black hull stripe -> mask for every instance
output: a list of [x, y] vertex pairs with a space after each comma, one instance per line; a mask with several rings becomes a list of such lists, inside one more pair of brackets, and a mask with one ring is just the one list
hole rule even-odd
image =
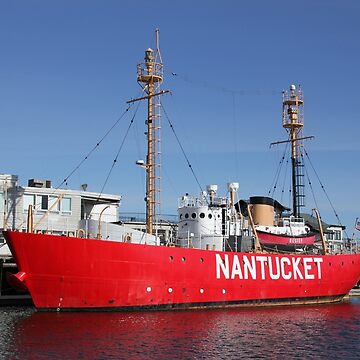
[[214, 302], [181, 303], [162, 304], [156, 305], [132, 306], [110, 307], [66, 308], [38, 308], [37, 310], [41, 312], [55, 311], [68, 312], [88, 312], [133, 311], [153, 311], [176, 310], [210, 309], [245, 307], [251, 308], [252, 307], [265, 307], [299, 305], [310, 305], [341, 302], [346, 295], [346, 294], [341, 295], [318, 297], [294, 298], [267, 299], [245, 300], [238, 301]]

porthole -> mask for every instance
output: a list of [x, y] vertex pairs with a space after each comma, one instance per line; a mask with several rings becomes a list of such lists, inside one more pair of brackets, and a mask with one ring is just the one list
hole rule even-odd
[[172, 263], [173, 259], [173, 256], [169, 256], [169, 259]]
[[182, 219], [182, 215], [184, 214], [180, 214], [180, 219]]
[[204, 261], [204, 260], [201, 256], [200, 261], [202, 264]]
[[200, 290], [201, 295], [202, 294], [204, 293], [204, 289], [202, 287]]
[[182, 257], [182, 261], [185, 262], [186, 260], [186, 258], [184, 257]]
[[189, 218], [189, 214], [187, 212], [185, 215], [186, 220], [187, 219]]
[[199, 217], [203, 219], [204, 217], [205, 219], [205, 214], [204, 213], [200, 213]]
[[174, 292], [173, 291], [173, 290], [170, 286], [168, 289], [169, 294], [170, 293]]
[[224, 289], [222, 289], [222, 294], [225, 294], [226, 292], [226, 290]]
[[212, 214], [210, 214], [212, 213], [208, 214], [208, 218], [211, 219], [212, 219]]
[[192, 213], [191, 217], [194, 219], [196, 218], [196, 213]]
[[217, 217], [220, 218], [220, 214], [218, 214]]
[[152, 288], [151, 287], [147, 287], [146, 291], [149, 292], [153, 291], [152, 290]]

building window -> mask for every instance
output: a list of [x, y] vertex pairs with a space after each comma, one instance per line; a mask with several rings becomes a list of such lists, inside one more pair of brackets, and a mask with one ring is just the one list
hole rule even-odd
[[52, 212], [59, 212], [60, 210], [60, 202], [58, 197], [56, 196], [49, 196], [48, 201], [49, 210], [51, 209]]
[[71, 198], [63, 197], [61, 200], [61, 211], [64, 213], [71, 213], [72, 209], [71, 205]]
[[35, 195], [31, 194], [24, 194], [23, 197], [23, 209], [24, 211], [28, 211], [30, 205], [33, 206], [35, 205]]
[[48, 195], [37, 195], [36, 198], [36, 209], [39, 210], [48, 210], [48, 203], [49, 203], [48, 199]]

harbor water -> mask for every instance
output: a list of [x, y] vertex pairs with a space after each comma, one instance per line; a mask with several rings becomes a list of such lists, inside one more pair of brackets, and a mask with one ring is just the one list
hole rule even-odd
[[120, 312], [56, 313], [37, 312], [31, 307], [16, 307], [0, 308], [0, 359], [241, 359], [302, 359], [306, 358], [319, 359], [360, 359], [360, 297], [355, 297], [343, 303], [330, 305], [267, 308], [233, 309], [190, 311]]

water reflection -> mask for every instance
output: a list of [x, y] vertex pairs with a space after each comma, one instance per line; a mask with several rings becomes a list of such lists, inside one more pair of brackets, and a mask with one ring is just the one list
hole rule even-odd
[[115, 359], [186, 358], [190, 359], [249, 358], [327, 358], [358, 358], [360, 353], [360, 299], [348, 303], [325, 306], [297, 307], [257, 309], [239, 309], [195, 311], [109, 313], [29, 313], [16, 319], [12, 324], [6, 345], [5, 358], [19, 359]]

